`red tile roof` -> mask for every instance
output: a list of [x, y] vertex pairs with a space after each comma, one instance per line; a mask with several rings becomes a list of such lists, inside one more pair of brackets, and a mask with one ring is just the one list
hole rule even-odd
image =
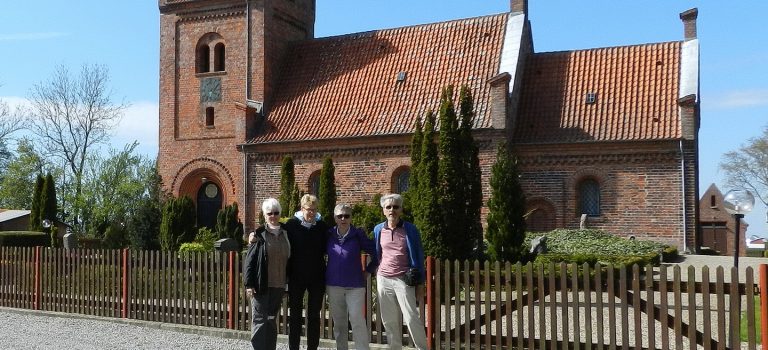
[[[476, 113], [475, 128], [489, 128], [491, 121], [488, 115], [489, 85], [487, 81], [498, 73], [508, 13], [432, 24], [368, 32], [311, 40], [297, 44], [287, 58], [271, 110], [268, 114], [266, 125], [250, 143], [311, 140], [376, 135], [407, 134], [413, 132], [415, 117], [423, 117], [427, 109], [438, 110], [440, 93], [444, 86], [452, 84], [457, 88], [464, 84], [469, 86], [474, 98]], [[397, 83], [397, 75], [405, 71], [405, 80]]]
[[[681, 137], [681, 121], [677, 102], [679, 86], [681, 47], [681, 42], [663, 43], [572, 51], [533, 54], [526, 63], [524, 74], [519, 115], [514, 134], [515, 143], [545, 143], [676, 139]], [[596, 92], [595, 104], [585, 104], [587, 92]]]

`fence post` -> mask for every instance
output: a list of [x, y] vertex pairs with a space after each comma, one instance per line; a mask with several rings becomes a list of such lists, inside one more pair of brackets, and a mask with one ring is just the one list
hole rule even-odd
[[234, 282], [235, 276], [235, 251], [229, 251], [229, 261], [228, 272], [229, 270], [228, 279], [228, 310], [227, 327], [234, 330], [235, 326], [234, 316], [237, 311], [235, 307], [235, 280]]
[[434, 258], [430, 256], [427, 257], [426, 276], [426, 295], [427, 299], [426, 303], [427, 335], [427, 347], [430, 349], [434, 348], [434, 319], [433, 310], [434, 306], [433, 301], [433, 264]]
[[761, 333], [762, 349], [768, 349], [768, 264], [759, 264], [760, 285], [759, 283], [761, 306]]
[[128, 279], [129, 281], [128, 261], [129, 249], [125, 247], [122, 251], [122, 299], [121, 318], [128, 318]]
[[41, 294], [41, 266], [40, 262], [41, 254], [41, 246], [35, 246], [35, 252], [34, 256], [35, 262], [34, 269], [35, 267], [34, 278], [34, 286], [35, 290], [34, 297], [34, 302], [33, 304], [34, 310], [40, 310]]

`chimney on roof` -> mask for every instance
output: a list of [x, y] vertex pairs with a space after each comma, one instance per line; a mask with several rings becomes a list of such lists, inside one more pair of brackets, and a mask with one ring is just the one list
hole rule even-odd
[[684, 34], [685, 40], [697, 39], [697, 34], [696, 23], [698, 12], [698, 8], [693, 8], [681, 13], [680, 14], [680, 18], [683, 22], [684, 26]]
[[528, 12], [528, 0], [510, 0], [510, 11], [513, 13], [521, 12], [527, 14]]

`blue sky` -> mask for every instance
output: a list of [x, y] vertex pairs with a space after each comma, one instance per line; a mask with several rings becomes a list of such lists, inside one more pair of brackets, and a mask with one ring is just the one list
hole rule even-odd
[[[635, 1], [595, 0], [589, 2], [558, 0], [531, 0], [529, 10], [536, 52], [556, 51], [679, 40], [683, 39], [683, 27], [678, 14], [692, 7], [699, 7], [698, 34], [701, 44], [701, 90], [702, 124], [700, 132], [700, 188], [702, 193], [712, 183], [727, 191], [718, 166], [725, 152], [737, 149], [750, 138], [759, 136], [768, 123], [768, 27], [763, 25], [762, 15], [768, 12], [768, 1], [719, 1], [657, 0]], [[154, 156], [157, 151], [157, 116], [159, 56], [159, 13], [156, 0], [105, 1], [100, 0], [56, 1], [8, 1], [0, 15], [0, 98], [13, 104], [22, 100], [33, 85], [46, 80], [59, 64], [76, 71], [84, 63], [104, 64], [110, 69], [115, 96], [131, 104], [113, 139], [115, 149], [133, 140], [140, 141], [140, 151]], [[318, 0], [315, 33], [319, 37], [492, 14], [509, 11], [509, 0], [378, 0]], [[768, 236], [765, 206], [758, 205], [746, 219], [750, 226], [747, 235]]]

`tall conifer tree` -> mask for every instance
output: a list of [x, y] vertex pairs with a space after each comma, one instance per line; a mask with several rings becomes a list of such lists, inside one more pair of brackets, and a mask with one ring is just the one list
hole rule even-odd
[[29, 227], [30, 231], [42, 231], [41, 220], [41, 210], [42, 212], [41, 204], [42, 204], [41, 200], [44, 183], [44, 179], [42, 174], [38, 174], [33, 194], [31, 210], [29, 221]]
[[465, 210], [465, 215], [467, 226], [467, 236], [473, 241], [472, 245], [479, 250], [482, 250], [483, 231], [480, 217], [483, 197], [481, 179], [482, 175], [479, 160], [479, 149], [472, 135], [472, 129], [474, 121], [473, 106], [473, 99], [467, 86], [462, 86], [459, 95], [459, 116], [461, 124], [459, 130], [459, 141], [462, 151], [462, 161], [464, 164], [464, 190], [466, 203]]
[[466, 223], [466, 202], [464, 194], [465, 188], [464, 183], [465, 177], [462, 160], [462, 150], [459, 142], [458, 121], [453, 100], [453, 87], [449, 86], [443, 89], [439, 116], [440, 120], [438, 178], [438, 192], [439, 206], [442, 212], [441, 242], [446, 254], [438, 257], [454, 259], [466, 257], [468, 252], [467, 246]]
[[435, 137], [435, 117], [433, 111], [428, 111], [425, 120], [421, 150], [420, 163], [418, 171], [419, 195], [420, 208], [419, 215], [414, 215], [414, 220], [421, 233], [426, 255], [438, 257], [445, 256], [445, 251], [440, 239], [442, 219], [438, 204], [437, 179], [438, 156], [437, 145], [434, 141]]
[[318, 193], [318, 211], [322, 217], [330, 223], [333, 222], [332, 218], [336, 200], [335, 168], [331, 157], [326, 157], [324, 160], [320, 175], [320, 181]]
[[525, 208], [525, 197], [519, 182], [516, 156], [511, 156], [506, 146], [503, 142], [498, 147], [496, 161], [492, 168], [490, 183], [492, 192], [488, 205], [489, 209], [487, 235], [489, 242], [489, 253], [491, 258], [498, 261], [504, 261], [515, 262], [520, 260], [523, 255], [523, 245], [525, 230], [524, 212]]
[[281, 172], [281, 176], [279, 200], [282, 210], [281, 216], [286, 217], [291, 217], [298, 208], [294, 205], [293, 196], [294, 187], [296, 186], [295, 179], [294, 163], [291, 156], [285, 156], [282, 161]]
[[414, 133], [412, 137], [411, 150], [411, 165], [409, 179], [408, 190], [403, 195], [405, 199], [405, 203], [410, 207], [411, 216], [415, 217], [420, 210], [421, 205], [419, 201], [419, 183], [418, 174], [420, 170], [421, 148], [423, 138], [421, 121], [417, 117]]

